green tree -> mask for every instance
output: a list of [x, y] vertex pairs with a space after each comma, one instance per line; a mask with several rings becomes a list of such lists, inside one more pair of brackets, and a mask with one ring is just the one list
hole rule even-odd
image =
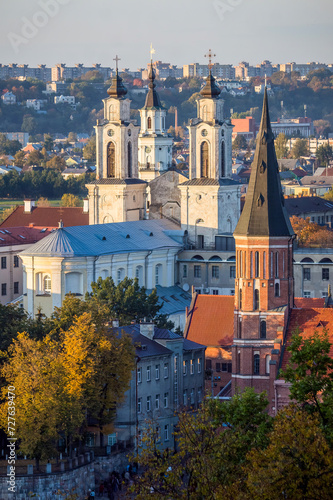
[[18, 151], [14, 156], [14, 165], [18, 166], [19, 167], [23, 167], [25, 163], [25, 159], [26, 155], [24, 151]]
[[316, 152], [316, 157], [317, 157], [319, 161], [321, 166], [328, 166], [330, 162], [333, 158], [333, 151], [332, 147], [328, 144], [324, 144], [319, 146]]
[[309, 154], [308, 142], [307, 139], [303, 139], [297, 138], [295, 141], [291, 151], [291, 154], [294, 159], [298, 159], [302, 156], [308, 156]]
[[77, 138], [77, 134], [74, 132], [69, 132], [68, 137], [67, 141], [68, 140], [70, 142], [76, 142]]
[[247, 142], [245, 138], [242, 134], [238, 134], [234, 140], [232, 144], [232, 148], [233, 150], [237, 150], [246, 149], [247, 147]]
[[275, 145], [276, 155], [278, 159], [286, 158], [288, 156], [287, 139], [285, 135], [286, 134], [280, 133], [275, 140]]
[[291, 383], [290, 392], [290, 399], [296, 401], [303, 406], [311, 413], [318, 413], [324, 430], [331, 439], [333, 439], [333, 360], [330, 354], [331, 346], [329, 341], [327, 332], [320, 333], [316, 332], [311, 336], [301, 335], [298, 330], [292, 335], [290, 347], [287, 348], [290, 353], [290, 360], [286, 368], [280, 375], [287, 381]]
[[44, 137], [44, 146], [46, 150], [47, 151], [51, 151], [53, 149], [54, 145], [54, 143], [51, 135], [47, 134], [45, 134]]
[[19, 151], [21, 150], [22, 146], [22, 145], [19, 141], [15, 140], [8, 140], [4, 134], [0, 134], [0, 154], [9, 155], [14, 155]]
[[264, 499], [277, 500], [284, 498], [295, 500], [311, 499], [316, 500], [328, 500], [332, 497], [333, 477], [333, 453], [327, 442], [323, 433], [320, 428], [318, 415], [311, 415], [295, 407], [291, 406], [286, 408], [278, 414], [274, 421], [273, 431], [270, 435], [270, 444], [266, 449], [254, 448], [247, 457], [249, 463], [245, 465], [247, 476], [247, 486], [245, 495], [235, 497], [251, 500], [260, 500]]
[[82, 202], [80, 198], [72, 194], [64, 194], [61, 199], [61, 206], [66, 207], [78, 207], [82, 206]]
[[37, 124], [35, 118], [31, 115], [25, 115], [24, 114], [21, 128], [22, 132], [26, 132], [32, 135], [37, 132]]
[[35, 150], [37, 151], [32, 151], [29, 155], [26, 160], [26, 164], [29, 165], [34, 165], [41, 166], [42, 160], [43, 162], [43, 156], [40, 151]]
[[58, 156], [54, 156], [52, 159], [46, 162], [46, 167], [52, 169], [54, 169], [58, 171], [63, 171], [66, 167], [66, 163], [64, 159]]
[[85, 147], [83, 149], [83, 157], [87, 160], [91, 162], [96, 162], [96, 136], [92, 136], [89, 140]]

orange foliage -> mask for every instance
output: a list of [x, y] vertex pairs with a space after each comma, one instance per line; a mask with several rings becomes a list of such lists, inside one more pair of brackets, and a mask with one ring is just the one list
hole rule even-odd
[[297, 236], [297, 240], [300, 246], [317, 247], [333, 247], [333, 231], [325, 227], [321, 226], [316, 223], [310, 221], [310, 218], [303, 219], [295, 216], [291, 216], [290, 220], [294, 231]]

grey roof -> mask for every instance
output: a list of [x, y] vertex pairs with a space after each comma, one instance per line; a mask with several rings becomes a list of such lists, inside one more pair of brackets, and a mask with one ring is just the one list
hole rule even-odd
[[174, 229], [179, 227], [166, 220], [142, 220], [119, 223], [79, 226], [58, 229], [37, 243], [22, 252], [23, 255], [58, 257], [87, 256], [97, 256], [128, 252], [145, 251], [163, 248], [182, 248], [182, 244], [173, 238]]
[[245, 204], [234, 233], [235, 236], [290, 236], [294, 234], [290, 223], [289, 217], [285, 208], [274, 144], [274, 136], [271, 127], [268, 106], [267, 89], [265, 88], [263, 107], [260, 127], [257, 138], [257, 143], [252, 168], [248, 191], [245, 200]]
[[103, 184], [110, 185], [117, 185], [121, 184], [125, 185], [140, 184], [147, 184], [147, 182], [140, 179], [134, 178], [124, 178], [126, 179], [120, 178], [106, 178], [102, 179], [99, 179], [86, 184], [95, 185], [105, 185]]
[[305, 176], [300, 180], [300, 184], [303, 185], [307, 185], [326, 186], [331, 186], [333, 183], [333, 176], [327, 176], [315, 175], [313, 176]]
[[309, 197], [303, 196], [298, 198], [289, 198], [285, 199], [285, 206], [289, 215], [299, 215], [308, 212], [324, 212], [333, 210], [333, 203], [320, 197], [314, 196]]
[[201, 177], [203, 178], [197, 178], [186, 181], [180, 184], [180, 185], [184, 186], [195, 185], [209, 186], [207, 185], [216, 186], [240, 185], [237, 181], [236, 181], [230, 178], [222, 178], [216, 179], [205, 177]]
[[208, 77], [207, 77], [205, 86], [201, 89], [200, 94], [205, 98], [219, 98], [219, 96], [221, 92], [221, 90], [216, 83], [215, 79], [212, 74], [210, 68], [209, 75]]
[[[190, 306], [192, 298], [191, 295], [178, 286], [164, 287], [158, 285], [156, 287], [156, 291], [159, 298], [159, 304], [163, 304], [160, 313], [169, 315], [177, 313], [181, 311], [185, 312], [186, 307]], [[146, 292], [150, 293], [151, 289]]]
[[118, 67], [116, 70], [116, 74], [112, 79], [110, 88], [107, 91], [110, 97], [121, 99], [123, 99], [126, 94], [127, 94], [127, 90], [123, 83], [123, 79], [119, 76], [118, 71]]
[[207, 346], [195, 342], [187, 339], [184, 339], [183, 349], [186, 350], [202, 349], [206, 349]]
[[155, 78], [155, 73], [152, 62], [151, 64], [149, 73], [149, 77], [148, 75], [150, 81], [148, 85], [149, 89], [149, 90], [146, 97], [144, 109], [164, 109], [164, 108], [161, 103], [159, 96], [155, 89], [156, 85], [154, 82]]

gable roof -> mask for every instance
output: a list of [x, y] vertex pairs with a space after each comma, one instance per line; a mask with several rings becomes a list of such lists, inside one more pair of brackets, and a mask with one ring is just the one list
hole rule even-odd
[[51, 233], [51, 228], [47, 227], [9, 227], [5, 229], [0, 227], [0, 248], [9, 245], [23, 245], [32, 244], [42, 239], [46, 236]]
[[333, 357], [333, 308], [313, 307], [308, 306], [307, 308], [297, 309], [292, 309], [290, 315], [289, 327], [286, 336], [286, 341], [281, 367], [284, 371], [291, 356], [287, 349], [291, 342], [292, 335], [297, 328], [304, 338], [308, 338], [316, 332], [321, 333], [325, 330], [328, 330], [329, 339], [332, 344], [330, 352], [330, 356]]
[[190, 340], [210, 346], [230, 346], [233, 342], [234, 316], [234, 296], [212, 295], [208, 295], [194, 294], [187, 319], [184, 333], [184, 337]]
[[296, 216], [307, 212], [325, 212], [333, 209], [333, 203], [317, 196], [304, 196], [297, 198], [285, 198], [285, 206], [289, 216], [296, 215]]
[[31, 212], [24, 212], [24, 206], [18, 206], [0, 225], [1, 228], [24, 226], [35, 226], [42, 227], [57, 228], [60, 220], [62, 220], [64, 227], [73, 226], [78, 226], [87, 225], [89, 222], [89, 214], [83, 212], [83, 207], [33, 207]]

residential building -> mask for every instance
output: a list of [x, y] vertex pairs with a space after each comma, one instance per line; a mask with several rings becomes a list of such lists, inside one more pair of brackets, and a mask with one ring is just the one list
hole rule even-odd
[[287, 211], [290, 217], [295, 216], [305, 219], [309, 218], [311, 222], [314, 222], [320, 225], [324, 225], [333, 228], [333, 203], [317, 196], [298, 196], [300, 197], [285, 198], [284, 202]]
[[94, 64], [90, 67], [86, 67], [81, 63], [75, 64], [75, 67], [68, 67], [63, 63], [59, 63], [51, 68], [51, 78], [52, 82], [56, 82], [69, 79], [81, 78], [83, 76], [88, 72], [93, 71], [97, 71], [102, 74], [104, 80], [109, 79], [111, 74], [111, 68], [107, 67], [103, 67], [99, 64]]
[[272, 130], [275, 136], [278, 136], [281, 132], [287, 136], [297, 135], [301, 137], [308, 138], [314, 134], [314, 129], [313, 124], [311, 119], [306, 117], [301, 118], [289, 119], [280, 119], [276, 122], [271, 123]]
[[6, 132], [5, 134], [7, 139], [11, 140], [15, 140], [19, 141], [22, 145], [23, 149], [28, 144], [29, 136], [29, 134], [24, 132]]
[[[209, 76], [209, 64], [204, 64], [195, 63], [193, 64], [183, 66], [183, 77], [186, 78], [200, 77], [201, 78]], [[218, 78], [228, 80], [235, 78], [235, 70], [233, 66], [228, 64], [226, 65], [222, 65], [218, 63], [214, 63], [211, 68], [212, 74], [215, 78]]]
[[35, 111], [39, 111], [43, 106], [46, 101], [45, 100], [37, 99], [27, 99], [26, 103], [26, 107], [34, 109]]
[[11, 92], [7, 91], [1, 97], [3, 104], [7, 105], [11, 105], [16, 104], [16, 95]]
[[231, 123], [233, 127], [232, 134], [232, 139], [234, 140], [238, 134], [242, 135], [248, 140], [255, 139], [257, 131], [256, 123], [254, 118], [250, 116], [242, 119], [238, 119], [232, 118]]
[[55, 96], [54, 99], [54, 103], [57, 104], [66, 104], [75, 105], [75, 96], [67, 96], [61, 95], [59, 96]]
[[115, 329], [121, 334], [123, 332], [130, 335], [136, 348], [136, 371], [133, 375], [130, 387], [126, 394], [126, 399], [123, 405], [117, 408], [117, 413], [114, 428], [117, 439], [123, 441], [131, 439], [139, 443], [147, 427], [153, 425], [157, 432], [157, 448], [162, 449], [174, 449], [174, 428], [179, 420], [175, 413], [181, 409], [196, 410], [204, 396], [204, 381], [205, 346], [189, 340], [170, 331], [157, 328], [153, 323], [141, 323]]

